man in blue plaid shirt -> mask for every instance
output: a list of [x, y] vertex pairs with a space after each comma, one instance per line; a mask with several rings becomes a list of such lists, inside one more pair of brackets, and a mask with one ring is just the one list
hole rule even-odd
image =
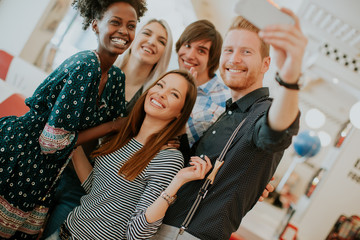
[[186, 27], [176, 44], [176, 51], [178, 55], [179, 68], [190, 70], [196, 78], [197, 90], [197, 99], [191, 115], [188, 121], [186, 130], [190, 146], [191, 147], [216, 120], [225, 110], [226, 100], [231, 97], [229, 89], [215, 73], [218, 68], [221, 51], [222, 41], [221, 34], [217, 31], [212, 23], [206, 20], [199, 20]]

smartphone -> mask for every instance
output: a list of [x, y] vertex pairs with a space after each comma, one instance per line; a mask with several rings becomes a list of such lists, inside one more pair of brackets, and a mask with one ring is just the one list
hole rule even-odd
[[235, 6], [235, 13], [245, 18], [253, 24], [260, 29], [262, 29], [269, 25], [278, 24], [294, 24], [295, 22], [293, 18], [285, 13], [281, 12], [279, 8], [271, 3], [269, 2], [272, 0], [239, 0]]

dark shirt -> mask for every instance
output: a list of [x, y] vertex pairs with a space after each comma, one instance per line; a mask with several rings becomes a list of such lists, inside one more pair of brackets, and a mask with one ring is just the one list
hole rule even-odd
[[[214, 184], [209, 186], [209, 190], [205, 198], [201, 203], [187, 230], [191, 234], [201, 239], [229, 239], [232, 232], [236, 231], [243, 217], [256, 203], [275, 171], [285, 150], [291, 143], [292, 136], [297, 134], [299, 126], [299, 116], [289, 128], [280, 132], [270, 129], [267, 123], [267, 113], [271, 103], [268, 88], [260, 88], [250, 93], [233, 103], [228, 99], [226, 111], [219, 118], [205, 133], [193, 149], [196, 156], [206, 155], [210, 158], [213, 164], [225, 145], [231, 134], [242, 120], [246, 117], [246, 120], [234, 140], [225, 156], [223, 165], [216, 176]], [[195, 199], [203, 181], [193, 181], [183, 186], [178, 192], [178, 199], [168, 210], [164, 219], [165, 224], [180, 227]]]

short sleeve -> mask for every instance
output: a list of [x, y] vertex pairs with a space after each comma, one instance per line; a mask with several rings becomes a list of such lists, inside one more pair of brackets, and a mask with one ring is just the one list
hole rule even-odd
[[86, 179], [81, 185], [87, 194], [89, 194], [92, 188], [94, 176], [93, 172], [92, 170]]
[[[100, 68], [96, 66], [94, 58], [85, 62], [78, 61], [79, 63], [64, 69], [63, 70], [68, 76], [62, 80], [61, 89], [57, 94], [57, 98], [49, 116], [48, 120], [39, 140], [43, 153], [62, 155], [63, 154], [69, 154], [72, 150], [77, 140], [78, 131], [82, 129], [81, 121], [85, 116], [90, 114], [86, 106], [96, 103], [97, 84], [97, 80], [100, 76]], [[59, 83], [55, 88], [54, 91], [59, 87]]]

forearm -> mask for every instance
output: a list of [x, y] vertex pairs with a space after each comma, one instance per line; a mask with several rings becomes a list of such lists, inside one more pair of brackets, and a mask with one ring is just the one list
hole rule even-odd
[[72, 157], [72, 160], [74, 167], [75, 170], [81, 183], [82, 183], [86, 180], [93, 168], [93, 167], [90, 163], [83, 150], [82, 147], [77, 147], [79, 148], [75, 149]]
[[75, 146], [77, 146], [82, 145], [82, 144], [92, 140], [97, 139], [106, 135], [114, 131], [113, 124], [115, 123], [112, 121], [110, 122], [104, 123], [95, 127], [87, 129], [83, 131], [79, 132], [77, 141]]
[[[148, 222], [151, 223], [155, 222], [164, 217], [167, 210], [169, 206], [168, 202], [163, 198], [160, 195], [147, 209], [145, 213], [145, 216]], [[167, 188], [165, 189], [166, 195], [167, 193], [170, 197], [175, 196], [177, 192], [184, 183], [176, 177], [174, 177], [174, 178]]]
[[[191, 158], [190, 166], [182, 169], [177, 173], [168, 186], [165, 190], [166, 194], [171, 197], [175, 196], [180, 187], [186, 183], [190, 181], [204, 179], [206, 175], [212, 167], [210, 160], [206, 155], [204, 158], [204, 160], [199, 157], [195, 156]], [[161, 196], [160, 196], [148, 207], [145, 213], [145, 217], [150, 224], [164, 217], [169, 205], [168, 201]]]
[[278, 131], [282, 131], [286, 129], [293, 123], [297, 116], [299, 112], [298, 103], [298, 90], [294, 90], [283, 87], [282, 86], [278, 93], [274, 99], [272, 104], [269, 110], [268, 117], [268, 123], [271, 129]]

